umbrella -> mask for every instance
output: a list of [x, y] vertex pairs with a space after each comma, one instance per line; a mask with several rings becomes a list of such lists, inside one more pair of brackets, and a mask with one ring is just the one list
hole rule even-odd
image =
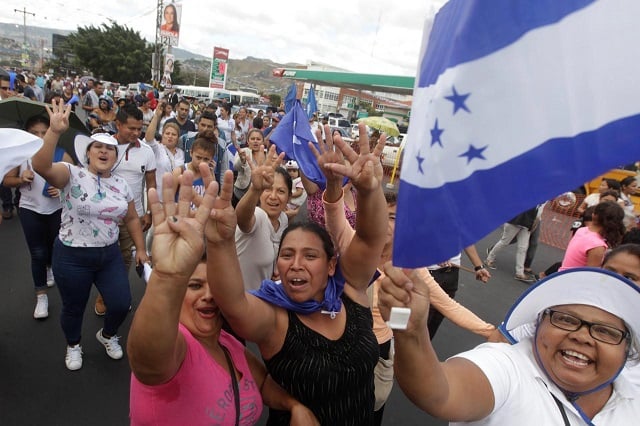
[[[24, 129], [25, 122], [31, 117], [37, 115], [48, 116], [44, 103], [34, 101], [21, 97], [12, 97], [0, 101], [0, 128], [11, 128]], [[72, 112], [69, 118], [70, 125], [68, 130], [61, 135], [58, 144], [77, 162], [74, 146], [74, 138], [78, 133], [90, 136], [90, 132], [74, 112]]]
[[396, 123], [384, 117], [378, 116], [372, 116], [368, 117], [364, 117], [357, 120], [359, 123], [363, 123], [388, 135], [389, 136], [399, 136], [400, 133]]

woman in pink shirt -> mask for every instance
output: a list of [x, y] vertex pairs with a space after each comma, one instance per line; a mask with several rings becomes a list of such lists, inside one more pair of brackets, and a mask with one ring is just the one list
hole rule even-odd
[[606, 249], [614, 248], [619, 245], [625, 232], [625, 228], [623, 223], [624, 212], [621, 206], [614, 202], [605, 201], [598, 204], [593, 211], [592, 220], [588, 225], [577, 230], [575, 234], [570, 241], [567, 248], [559, 271], [571, 268], [589, 266], [599, 267], [602, 263]]
[[194, 218], [188, 217], [194, 193], [192, 186], [193, 172], [187, 171], [182, 175], [179, 202], [174, 202], [175, 185], [169, 172], [163, 176], [164, 205], [159, 202], [157, 191], [150, 190], [149, 197], [155, 231], [152, 249], [154, 265], [144, 296], [133, 320], [128, 340], [129, 362], [132, 370], [130, 400], [131, 425], [255, 425], [260, 418], [263, 402], [274, 408], [291, 411], [293, 425], [319, 424], [312, 413], [278, 386], [267, 373], [260, 361], [232, 336], [222, 329], [223, 319], [209, 288], [203, 235], [205, 223], [214, 205], [218, 187], [217, 182], [209, 185]]

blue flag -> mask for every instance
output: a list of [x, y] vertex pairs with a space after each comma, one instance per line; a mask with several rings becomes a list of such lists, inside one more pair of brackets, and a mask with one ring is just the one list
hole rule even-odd
[[235, 155], [237, 154], [237, 150], [235, 145], [232, 143], [230, 143], [225, 147], [228, 159], [228, 167], [230, 170], [234, 170], [234, 163]]
[[306, 109], [306, 113], [308, 118], [311, 118], [314, 113], [318, 111], [315, 94], [314, 88], [313, 84], [309, 89], [307, 99]]
[[292, 109], [297, 99], [297, 86], [295, 82], [290, 86], [290, 87], [284, 101], [285, 111], [287, 114]]
[[427, 22], [418, 68], [399, 191], [393, 256], [395, 264], [405, 267], [425, 266], [446, 260], [477, 241], [520, 212], [578, 186], [611, 168], [640, 157], [640, 86], [637, 82], [640, 64], [632, 54], [640, 37], [640, 2], [633, 0], [608, 1], [558, 0], [451, 0], [440, 9], [432, 23]]
[[313, 153], [308, 145], [309, 140], [314, 143], [316, 149], [320, 150], [313, 134], [306, 115], [299, 100], [297, 100], [290, 111], [286, 113], [271, 136], [270, 141], [274, 143], [280, 152], [285, 152], [288, 158], [296, 160], [303, 174], [310, 180], [317, 184], [324, 189], [325, 185], [325, 178], [317, 162]]

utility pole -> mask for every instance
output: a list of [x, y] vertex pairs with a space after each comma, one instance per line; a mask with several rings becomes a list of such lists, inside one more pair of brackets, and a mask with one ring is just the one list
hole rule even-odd
[[26, 9], [26, 7], [23, 7], [23, 10], [14, 9], [14, 12], [21, 13], [23, 14], [23, 27], [24, 31], [23, 44], [23, 62], [26, 62], [28, 58], [27, 43], [27, 30], [26, 21], [27, 15], [30, 15], [34, 17], [36, 16], [35, 13], [29, 12]]
[[163, 0], [157, 0], [156, 23], [156, 29], [155, 42], [154, 57], [152, 63], [152, 71], [153, 85], [157, 88], [162, 76], [164, 63], [163, 61], [165, 41], [161, 35], [161, 28], [163, 12]]
[[14, 12], [21, 13], [23, 14], [23, 24], [24, 34], [23, 45], [26, 46], [27, 42], [27, 36], [26, 19], [27, 15], [30, 15], [34, 17], [37, 16], [33, 13], [26, 11], [26, 7], [23, 7], [23, 10], [14, 9]]

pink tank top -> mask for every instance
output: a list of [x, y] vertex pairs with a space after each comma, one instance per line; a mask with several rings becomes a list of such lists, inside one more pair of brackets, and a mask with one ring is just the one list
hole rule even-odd
[[[179, 324], [179, 332], [184, 336], [187, 346], [185, 358], [180, 368], [174, 377], [164, 384], [153, 386], [141, 384], [132, 373], [130, 391], [130, 417], [132, 426], [152, 425], [156, 426], [165, 425], [235, 425], [235, 405], [230, 375], [218, 364], [184, 326]], [[240, 395], [240, 425], [253, 425], [258, 422], [262, 411], [262, 400], [259, 387], [252, 377], [244, 352], [244, 346], [224, 331], [221, 331], [219, 339], [221, 345], [228, 349], [236, 369], [240, 372], [242, 377], [238, 383]]]

